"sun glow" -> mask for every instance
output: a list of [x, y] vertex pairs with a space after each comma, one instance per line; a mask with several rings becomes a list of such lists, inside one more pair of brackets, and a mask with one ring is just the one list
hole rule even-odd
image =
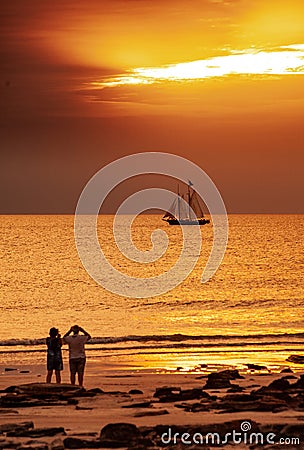
[[201, 80], [214, 77], [222, 77], [232, 75], [258, 75], [262, 76], [275, 75], [304, 75], [304, 44], [296, 44], [294, 45], [284, 46], [267, 51], [266, 50], [248, 49], [241, 51], [231, 51], [227, 56], [219, 56], [207, 59], [176, 64], [159, 67], [139, 68], [132, 69], [127, 73], [91, 83], [92, 86], [105, 87], [112, 87], [124, 85], [147, 84], [160, 83], [166, 81], [173, 81], [178, 82], [196, 80]]

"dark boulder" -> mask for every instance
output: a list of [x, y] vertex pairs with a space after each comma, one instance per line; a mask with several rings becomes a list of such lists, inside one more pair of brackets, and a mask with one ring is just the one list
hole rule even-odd
[[286, 378], [284, 377], [276, 380], [275, 380], [272, 382], [267, 386], [268, 390], [275, 390], [284, 391], [290, 388], [290, 384]]
[[241, 392], [245, 389], [240, 386], [236, 385], [232, 385], [232, 387], [226, 391], [229, 393], [234, 393]]
[[224, 377], [231, 380], [239, 379], [243, 379], [246, 378], [238, 373], [240, 372], [236, 369], [226, 369], [228, 370], [224, 370], [216, 373], [220, 374], [224, 379]]
[[299, 364], [304, 364], [304, 356], [300, 355], [292, 355], [288, 357], [286, 361]]
[[205, 392], [201, 389], [197, 388], [182, 390], [181, 388], [177, 388], [173, 387], [169, 388], [165, 387], [166, 388], [160, 388], [156, 389], [156, 391], [153, 396], [154, 398], [158, 398], [160, 403], [166, 403], [180, 401], [184, 401], [205, 398], [209, 399], [210, 398], [209, 394]]
[[3, 393], [11, 393], [15, 392], [15, 390], [17, 386], [11, 385], [13, 386], [10, 386], [1, 391]]
[[62, 440], [57, 438], [58, 439], [56, 439], [50, 443], [50, 450], [64, 450], [64, 445]]
[[68, 401], [60, 401], [55, 398], [51, 398], [46, 400], [35, 398], [25, 395], [10, 394], [6, 394], [5, 396], [0, 397], [0, 408], [21, 408], [47, 406], [63, 406], [67, 405]]
[[283, 378], [272, 381], [268, 386], [263, 386], [259, 389], [258, 390], [253, 392], [255, 394], [260, 395], [258, 396], [270, 395], [277, 398], [282, 398], [286, 400], [290, 400], [289, 399], [288, 391], [291, 386], [287, 379]]
[[276, 399], [272, 397], [265, 397], [258, 399], [254, 399], [250, 401], [246, 401], [231, 399], [226, 396], [222, 401], [218, 402], [218, 408], [227, 412], [255, 411], [270, 412], [277, 412], [289, 409], [288, 406], [283, 400]]
[[77, 399], [74, 397], [89, 397], [97, 395], [93, 392], [88, 392], [84, 389], [77, 386], [58, 384], [34, 383], [25, 384], [16, 386], [11, 386], [5, 389], [6, 394], [0, 398], [0, 407], [9, 408], [17, 408], [41, 406], [66, 406], [68, 403], [77, 404]]
[[304, 390], [304, 375], [301, 375], [297, 382], [291, 385], [292, 388]]
[[9, 440], [5, 439], [4, 440], [0, 440], [0, 450], [5, 449], [16, 449], [20, 448], [20, 443], [13, 440]]
[[140, 441], [142, 437], [140, 432], [136, 425], [128, 423], [115, 423], [113, 424], [109, 424], [102, 428], [100, 432], [100, 442], [104, 447], [115, 448], [123, 447]]
[[303, 443], [304, 433], [303, 424], [288, 424], [290, 425], [286, 425], [281, 431], [281, 435], [286, 437], [287, 436], [291, 438], [292, 437], [296, 437], [301, 438], [299, 442]]
[[152, 402], [150, 401], [142, 401], [144, 402], [132, 403], [125, 405], [123, 405], [122, 408], [148, 408], [150, 407]]
[[131, 389], [128, 393], [131, 395], [140, 395], [144, 393], [140, 390], [138, 389]]
[[153, 396], [154, 398], [158, 398], [167, 396], [173, 394], [178, 394], [181, 392], [181, 388], [179, 387], [160, 387], [162, 388], [157, 388]]
[[71, 449], [100, 448], [102, 447], [102, 443], [98, 440], [94, 439], [89, 439], [73, 437], [68, 437], [63, 440], [64, 448]]
[[104, 391], [102, 389], [98, 388], [93, 388], [86, 391], [88, 392], [92, 392], [96, 394], [104, 394]]
[[64, 428], [62, 427], [51, 427], [49, 428], [38, 428], [23, 430], [14, 430], [7, 433], [7, 436], [12, 437], [30, 437], [37, 438], [41, 437], [54, 436], [58, 434], [66, 434]]
[[31, 421], [28, 422], [14, 423], [1, 424], [0, 427], [0, 434], [1, 434], [13, 431], [23, 431], [31, 429], [35, 428], [34, 427], [34, 423]]
[[65, 393], [70, 392], [78, 393], [86, 390], [80, 387], [67, 384], [58, 384], [52, 383], [54, 384], [40, 383], [27, 383], [29, 384], [24, 384], [16, 386], [11, 386], [6, 388], [6, 392], [15, 392], [15, 393], [28, 395], [33, 397], [35, 396], [44, 394], [49, 395], [56, 395]]
[[239, 402], [250, 402], [254, 401], [258, 399], [258, 397], [253, 394], [247, 394], [243, 393], [239, 394], [237, 393], [235, 394], [229, 394], [224, 396], [221, 400], [223, 401], [227, 401], [234, 402], [234, 401]]
[[287, 368], [286, 368], [280, 371], [282, 372], [280, 372], [281, 374], [286, 373], [293, 373], [292, 369], [289, 367]]
[[143, 417], [165, 415], [169, 414], [169, 412], [167, 410], [163, 409], [156, 409], [154, 410], [144, 411], [136, 412], [134, 415], [134, 417]]
[[226, 370], [209, 374], [208, 377], [207, 382], [204, 388], [205, 389], [222, 389], [226, 388], [239, 389], [240, 387], [236, 385], [232, 385], [229, 380], [241, 379], [245, 378], [239, 374], [238, 370], [234, 369], [236, 370]]
[[48, 443], [36, 440], [30, 440], [32, 441], [28, 441], [20, 446], [21, 447], [17, 447], [21, 450], [48, 450]]
[[77, 410], [81, 410], [85, 411], [88, 410], [92, 410], [95, 408], [91, 407], [87, 407], [76, 405], [75, 409]]
[[247, 363], [249, 364], [245, 364], [248, 368], [248, 369], [252, 370], [256, 370], [258, 371], [262, 370], [266, 370], [270, 371], [269, 370], [266, 366], [255, 364]]
[[76, 405], [80, 402], [76, 399], [74, 398], [69, 398], [67, 401], [67, 404], [70, 405]]
[[204, 385], [204, 389], [218, 389], [231, 388], [232, 386], [230, 382], [230, 378], [220, 372], [218, 373], [212, 373], [208, 375], [208, 377], [205, 387]]
[[19, 411], [15, 410], [8, 408], [10, 409], [1, 409], [0, 407], [0, 417], [3, 414], [19, 414]]
[[194, 412], [209, 411], [210, 409], [206, 404], [202, 403], [194, 402], [196, 403], [184, 403], [173, 405], [177, 408], [182, 409], [187, 412]]

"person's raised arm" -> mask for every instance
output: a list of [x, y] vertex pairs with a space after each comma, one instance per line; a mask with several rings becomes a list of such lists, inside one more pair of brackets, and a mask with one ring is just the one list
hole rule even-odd
[[79, 327], [79, 331], [81, 331], [84, 335], [88, 337], [88, 341], [89, 340], [91, 339], [91, 335], [85, 330], [81, 327]]
[[68, 336], [72, 333], [73, 330], [72, 327], [64, 334], [63, 338], [67, 337]]

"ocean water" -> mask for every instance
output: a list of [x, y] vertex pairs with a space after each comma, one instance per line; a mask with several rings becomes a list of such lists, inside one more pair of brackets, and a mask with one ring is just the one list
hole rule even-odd
[[[63, 334], [73, 323], [78, 323], [90, 332], [94, 339], [88, 348], [91, 360], [109, 361], [117, 366], [148, 369], [159, 368], [173, 369], [179, 366], [190, 370], [201, 364], [225, 364], [237, 366], [246, 362], [267, 362], [278, 368], [286, 365], [287, 355], [304, 353], [303, 311], [304, 301], [303, 271], [304, 267], [304, 215], [229, 215], [229, 242], [223, 262], [214, 277], [203, 285], [200, 280], [211, 249], [213, 237], [212, 225], [202, 227], [202, 246], [197, 265], [185, 281], [173, 290], [157, 297], [141, 299], [125, 298], [109, 292], [100, 286], [87, 274], [78, 256], [74, 241], [73, 216], [0, 216], [0, 285], [0, 354], [2, 363], [45, 361], [44, 340], [51, 326], [57, 326]], [[142, 251], [151, 249], [151, 233], [158, 227], [167, 233], [169, 242], [167, 252], [156, 263], [144, 264], [128, 260], [117, 248], [112, 232], [113, 216], [99, 216], [98, 231], [100, 243], [106, 256], [116, 268], [133, 276], [149, 277], [166, 272], [177, 260], [181, 251], [182, 236], [179, 227], [170, 227], [157, 215], [141, 215], [134, 221], [131, 234], [135, 245]]]

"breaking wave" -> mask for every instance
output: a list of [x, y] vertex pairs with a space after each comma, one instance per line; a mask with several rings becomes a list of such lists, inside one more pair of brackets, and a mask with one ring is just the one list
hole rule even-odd
[[[207, 346], [224, 346], [245, 345], [262, 345], [291, 343], [296, 344], [304, 344], [304, 333], [283, 333], [281, 334], [262, 334], [240, 335], [187, 335], [183, 334], [161, 335], [133, 335], [113, 337], [93, 337], [90, 341], [90, 345], [104, 345], [113, 344], [136, 343], [151, 344], [155, 343], [159, 344], [164, 343], [168, 343], [164, 346], [170, 346], [174, 343], [178, 343], [179, 346], [196, 346], [199, 344]], [[0, 347], [32, 347], [45, 345], [45, 338], [39, 338], [37, 339], [10, 339], [0, 341]]]

